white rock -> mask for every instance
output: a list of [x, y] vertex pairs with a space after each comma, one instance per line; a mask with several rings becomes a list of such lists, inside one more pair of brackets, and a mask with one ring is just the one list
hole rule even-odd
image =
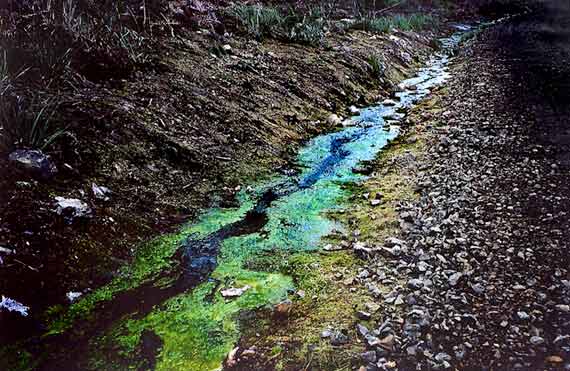
[[27, 316], [28, 314], [29, 307], [22, 304], [10, 298], [3, 296], [2, 295], [2, 299], [0, 302], [0, 309], [5, 309], [9, 311], [16, 312], [20, 313], [23, 316]]
[[231, 288], [223, 290], [221, 292], [222, 297], [227, 298], [233, 298], [238, 297], [242, 295], [248, 290], [251, 288], [249, 285], [247, 285], [241, 288]]
[[80, 292], [71, 292], [73, 291], [66, 293], [66, 296], [70, 302], [73, 302], [77, 300], [83, 294]]

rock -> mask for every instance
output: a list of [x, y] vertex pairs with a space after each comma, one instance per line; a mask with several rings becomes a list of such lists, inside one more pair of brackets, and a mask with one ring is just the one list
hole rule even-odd
[[330, 329], [326, 329], [321, 332], [321, 338], [330, 338], [332, 335], [332, 331]]
[[362, 320], [370, 320], [372, 316], [371, 313], [370, 313], [363, 311], [357, 311], [357, 317]]
[[241, 357], [246, 357], [244, 358], [250, 357], [256, 354], [256, 350], [257, 350], [256, 346], [253, 346], [245, 350], [241, 353]]
[[78, 199], [61, 197], [55, 197], [56, 203], [56, 208], [54, 211], [59, 215], [63, 216], [70, 222], [77, 218], [83, 218], [91, 216], [92, 212], [91, 208], [84, 202]]
[[65, 294], [70, 303], [74, 302], [75, 301], [80, 297], [82, 296], [82, 293], [80, 292], [69, 292]]
[[274, 310], [274, 312], [277, 316], [284, 317], [288, 316], [292, 309], [293, 305], [292, 301], [290, 299], [286, 299], [281, 302], [275, 305]]
[[408, 288], [412, 289], [413, 290], [417, 290], [421, 289], [424, 285], [424, 284], [423, 280], [419, 279], [410, 279], [407, 284]]
[[337, 330], [332, 333], [330, 340], [331, 345], [337, 346], [346, 344], [349, 342], [349, 338], [347, 334], [342, 331], [338, 330]]
[[388, 351], [392, 351], [394, 347], [395, 340], [395, 336], [391, 334], [381, 339], [380, 340], [378, 343], [379, 346]]
[[342, 122], [341, 118], [337, 115], [336, 114], [331, 114], [327, 119], [327, 123], [330, 125], [335, 126], [339, 126], [343, 123]]
[[34, 177], [45, 179], [49, 179], [57, 174], [57, 169], [55, 165], [41, 150], [24, 150], [20, 149], [12, 152], [9, 156], [9, 161], [15, 165], [19, 169], [29, 174]]
[[477, 294], [481, 294], [484, 293], [486, 287], [479, 283], [478, 283], [471, 286], [472, 290]]
[[370, 205], [373, 206], [379, 206], [382, 202], [383, 201], [378, 199], [374, 199], [370, 201]]
[[227, 298], [234, 298], [239, 297], [245, 293], [245, 292], [251, 288], [248, 284], [246, 286], [239, 288], [232, 288], [221, 290], [220, 294], [221, 292], [222, 297]]
[[361, 353], [361, 358], [364, 362], [371, 363], [375, 363], [377, 358], [376, 352], [372, 350], [373, 351], [369, 351]]
[[407, 244], [402, 240], [395, 237], [388, 237], [385, 242], [386, 247], [403, 246]]
[[365, 337], [370, 332], [364, 325], [358, 324], [356, 326], [356, 330], [359, 335], [363, 337]]
[[25, 317], [28, 316], [28, 311], [30, 308], [8, 297], [2, 296], [2, 300], [0, 302], [0, 309], [5, 309], [11, 312], [16, 312], [20, 314]]
[[543, 338], [539, 336], [532, 336], [530, 339], [530, 343], [533, 345], [540, 345], [544, 343], [545, 342]]
[[372, 302], [368, 302], [364, 304], [367, 310], [372, 313], [376, 313], [381, 307], [379, 304]]
[[448, 281], [450, 285], [451, 286], [453, 287], [457, 285], [462, 276], [462, 273], [458, 272], [456, 272], [449, 277]]
[[6, 248], [7, 247], [0, 246], [0, 254], [10, 255], [14, 253], [14, 250]]
[[523, 311], [520, 311], [516, 313], [518, 317], [521, 321], [525, 321], [529, 319], [530, 319], [530, 317], [527, 313]]
[[227, 367], [235, 367], [237, 364], [237, 354], [239, 350], [239, 347], [235, 347], [229, 352], [225, 363]]
[[449, 354], [443, 352], [439, 352], [435, 357], [435, 360], [439, 362], [447, 362], [451, 361], [452, 358], [451, 357]]
[[559, 364], [564, 362], [564, 359], [561, 357], [557, 355], [552, 355], [547, 357], [546, 357], [545, 361], [547, 362], [545, 363], [555, 364]]
[[328, 244], [323, 247], [324, 252], [325, 251], [338, 251], [343, 249], [343, 247], [339, 245], [336, 245]]
[[222, 47], [222, 49], [227, 53], [231, 53], [232, 51], [232, 49], [231, 45], [227, 44], [224, 44]]
[[349, 107], [349, 110], [351, 114], [355, 114], [355, 115], [360, 113], [360, 109], [359, 109], [353, 105]]
[[397, 105], [397, 102], [395, 100], [389, 99], [387, 99], [383, 101], [382, 104], [386, 106], [393, 106]]
[[102, 186], [100, 186], [96, 185], [98, 184], [92, 183], [91, 189], [96, 199], [103, 201], [108, 201], [112, 192], [109, 188]]
[[560, 304], [555, 306], [558, 311], [565, 312], [570, 312], [570, 306], [565, 304]]

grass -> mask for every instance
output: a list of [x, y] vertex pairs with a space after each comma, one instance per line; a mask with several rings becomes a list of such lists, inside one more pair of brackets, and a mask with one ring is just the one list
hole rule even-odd
[[382, 62], [379, 56], [378, 55], [372, 54], [367, 58], [368, 68], [370, 73], [374, 78], [378, 79], [384, 75], [384, 67]]
[[0, 150], [9, 151], [15, 147], [35, 148], [44, 150], [48, 147], [58, 138], [65, 133], [65, 130], [50, 127], [50, 125], [57, 109], [58, 105], [56, 100], [41, 101], [39, 95], [34, 95], [30, 103], [15, 92], [15, 84], [29, 69], [20, 69], [13, 77], [9, 70], [7, 51], [4, 51], [0, 58]]
[[393, 29], [405, 31], [416, 31], [437, 25], [437, 20], [430, 15], [418, 13], [407, 15], [398, 15], [382, 17], [365, 17], [361, 19], [354, 24], [353, 28], [361, 29], [366, 31], [378, 33], [388, 33]]
[[265, 36], [269, 35], [270, 36], [276, 34], [280, 29], [285, 20], [278, 9], [270, 6], [254, 5], [248, 5], [241, 4], [234, 6], [231, 12], [238, 20], [245, 29], [248, 34], [260, 39]]
[[266, 37], [273, 37], [296, 43], [316, 46], [322, 44], [325, 36], [325, 30], [327, 26], [328, 13], [324, 11], [322, 7], [311, 7], [307, 12], [302, 13], [290, 8], [287, 14], [276, 7], [260, 5], [248, 5], [240, 4], [233, 7], [230, 13], [237, 19], [239, 24], [243, 27], [246, 33], [260, 40]]

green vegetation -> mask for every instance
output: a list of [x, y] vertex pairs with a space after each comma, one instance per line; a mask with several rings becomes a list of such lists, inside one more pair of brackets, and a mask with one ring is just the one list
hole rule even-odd
[[230, 13], [236, 18], [248, 34], [260, 39], [267, 37], [273, 37], [302, 44], [313, 45], [318, 45], [323, 42], [327, 26], [328, 18], [327, 14], [322, 8], [318, 7], [311, 8], [304, 15], [290, 8], [285, 16], [281, 9], [269, 6], [257, 5], [245, 5], [241, 4], [233, 7]]
[[405, 31], [416, 31], [430, 27], [433, 27], [437, 25], [437, 20], [430, 15], [418, 13], [407, 15], [400, 15], [381, 17], [365, 17], [361, 19], [354, 24], [353, 28], [360, 29], [371, 32], [382, 33], [387, 33], [394, 29]]
[[373, 54], [369, 56], [367, 61], [369, 70], [372, 76], [377, 79], [383, 76], [384, 72], [384, 68], [381, 60], [378, 55]]
[[233, 15], [236, 17], [245, 29], [247, 33], [259, 39], [266, 35], [271, 35], [277, 33], [284, 21], [284, 18], [278, 9], [270, 6], [254, 5], [248, 5], [240, 4], [235, 6], [232, 10]]

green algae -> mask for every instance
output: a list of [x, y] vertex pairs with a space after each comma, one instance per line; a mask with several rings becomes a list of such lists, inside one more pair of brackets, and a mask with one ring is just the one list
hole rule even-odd
[[162, 272], [172, 267], [174, 263], [173, 256], [187, 237], [192, 236], [200, 237], [207, 235], [225, 225], [239, 220], [253, 207], [254, 201], [243, 191], [238, 196], [241, 202], [241, 207], [234, 209], [213, 209], [203, 215], [196, 224], [185, 226], [179, 232], [158, 237], [146, 243], [138, 249], [133, 263], [123, 267], [116, 278], [107, 285], [96, 290], [70, 306], [67, 312], [50, 323], [47, 336], [61, 333], [70, 328], [74, 321], [88, 318], [98, 303], [109, 301], [118, 293], [138, 286], [155, 278]]
[[[151, 330], [160, 337], [163, 343], [156, 365], [156, 370], [212, 370], [218, 368], [225, 357], [239, 339], [239, 329], [238, 314], [244, 310], [252, 310], [280, 302], [287, 296], [287, 292], [293, 288], [292, 280], [283, 274], [250, 271], [241, 267], [245, 260], [250, 258], [249, 250], [245, 248], [262, 240], [259, 235], [253, 235], [232, 238], [225, 241], [221, 251], [219, 265], [212, 275], [212, 280], [201, 285], [191, 292], [174, 297], [142, 319], [138, 320], [128, 320], [122, 325], [115, 338], [116, 344], [122, 348], [121, 352], [127, 356], [135, 351], [144, 330]], [[242, 287], [249, 286], [248, 290], [236, 299], [224, 299], [218, 288], [224, 283], [224, 287]]]

